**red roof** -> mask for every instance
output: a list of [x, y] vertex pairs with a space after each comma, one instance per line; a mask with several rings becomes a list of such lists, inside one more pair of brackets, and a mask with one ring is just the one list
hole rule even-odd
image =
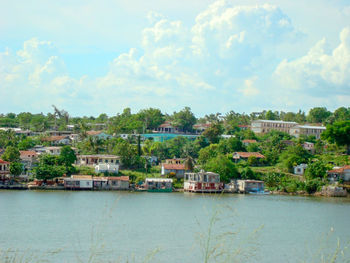
[[172, 170], [185, 170], [185, 165], [183, 164], [168, 164], [165, 163], [161, 165], [165, 168], [163, 169]]
[[1, 159], [0, 160], [0, 164], [10, 164], [10, 162], [5, 161]]
[[107, 177], [108, 180], [114, 180], [125, 181], [129, 181], [129, 176], [120, 176], [118, 177]]
[[86, 134], [92, 136], [97, 135], [103, 132], [101, 131], [89, 131], [85, 132], [88, 133]]
[[173, 127], [173, 126], [170, 121], [165, 121], [164, 123], [159, 126], [159, 127], [163, 128], [168, 127]]
[[240, 158], [248, 158], [252, 156], [256, 157], [257, 158], [265, 158], [265, 156], [257, 152], [235, 152], [234, 155], [239, 155]]
[[253, 139], [246, 139], [241, 142], [245, 143], [256, 143], [257, 141]]
[[68, 137], [69, 136], [51, 136], [49, 137], [45, 137], [40, 140], [44, 141], [59, 141]]
[[193, 128], [197, 129], [200, 128], [208, 128], [212, 125], [209, 123], [205, 123], [203, 124], [197, 124], [193, 125]]
[[37, 156], [37, 153], [34, 151], [20, 151], [20, 155], [23, 156], [29, 156], [27, 155], [33, 156], [31, 155]]
[[329, 170], [328, 173], [342, 173], [345, 171], [343, 170], [348, 170], [350, 169], [350, 165], [344, 165], [346, 166], [337, 169]]

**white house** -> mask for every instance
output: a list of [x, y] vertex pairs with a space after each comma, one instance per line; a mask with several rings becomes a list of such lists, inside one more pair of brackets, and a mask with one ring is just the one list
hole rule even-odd
[[93, 177], [90, 175], [72, 175], [72, 176], [68, 178], [64, 178], [64, 186], [66, 189], [85, 190], [91, 190], [93, 187]]
[[302, 175], [304, 174], [306, 169], [308, 165], [306, 164], [302, 164], [304, 163], [300, 164], [296, 166], [294, 166], [294, 174], [298, 175]]
[[120, 164], [120, 156], [112, 155], [97, 154], [93, 155], [78, 155], [77, 158], [76, 165], [85, 166], [94, 166], [100, 164]]
[[98, 173], [103, 173], [105, 172], [118, 174], [119, 168], [119, 164], [105, 163], [100, 163], [96, 165], [95, 166], [95, 172]]
[[321, 135], [322, 132], [326, 130], [326, 127], [322, 126], [301, 125], [300, 125], [297, 125], [291, 128], [289, 134], [297, 138], [299, 138], [301, 134], [302, 135], [308, 136], [312, 135], [316, 137], [316, 139], [320, 139]]

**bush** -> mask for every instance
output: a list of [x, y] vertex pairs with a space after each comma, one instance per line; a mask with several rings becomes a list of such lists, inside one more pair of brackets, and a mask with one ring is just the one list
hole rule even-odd
[[325, 184], [318, 178], [314, 179], [308, 180], [305, 182], [305, 190], [310, 194], [321, 190], [321, 187]]

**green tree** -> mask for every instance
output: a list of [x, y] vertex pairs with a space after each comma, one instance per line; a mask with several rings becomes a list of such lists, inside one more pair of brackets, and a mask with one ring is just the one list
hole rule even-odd
[[204, 164], [208, 162], [211, 159], [215, 158], [218, 154], [218, 144], [212, 144], [206, 147], [201, 149], [199, 152], [198, 162], [203, 165]]
[[326, 130], [321, 134], [321, 138], [330, 142], [335, 143], [340, 146], [346, 146], [347, 148], [348, 153], [350, 154], [350, 121], [342, 121], [338, 122], [333, 123], [335, 124], [327, 125], [327, 126]]
[[140, 111], [138, 114], [140, 120], [144, 123], [144, 127], [147, 129], [151, 130], [156, 128], [164, 122], [165, 120], [164, 116], [160, 110], [158, 109], [152, 108], [148, 108], [150, 109], [145, 109]]
[[29, 137], [22, 139], [18, 144], [19, 151], [20, 150], [27, 150], [33, 147], [37, 144], [37, 141], [30, 137]]
[[308, 164], [308, 166], [305, 172], [305, 177], [309, 179], [322, 178], [320, 179], [325, 178], [327, 169], [327, 167], [323, 162], [318, 160], [318, 161]]
[[196, 122], [196, 119], [194, 115], [191, 111], [190, 107], [185, 107], [184, 109], [178, 112], [174, 112], [173, 117], [172, 115], [173, 122], [172, 122], [174, 126], [178, 127], [181, 130], [185, 132], [189, 132], [193, 131], [193, 126]]
[[310, 110], [307, 117], [307, 121], [309, 122], [316, 123], [320, 123], [324, 122], [330, 117], [331, 113], [332, 112], [328, 111], [326, 107], [315, 107]]
[[225, 156], [223, 155], [219, 155], [214, 158], [210, 159], [203, 167], [206, 171], [214, 172], [219, 174], [222, 182], [226, 183], [230, 182], [231, 179], [235, 179], [239, 177], [239, 174], [237, 169], [234, 163]]
[[230, 137], [232, 138], [221, 140], [218, 145], [218, 150], [223, 154], [231, 153], [239, 151], [245, 151], [245, 148], [243, 144], [239, 139], [235, 137]]
[[207, 138], [210, 143], [218, 143], [220, 139], [220, 137], [223, 133], [224, 130], [221, 124], [219, 123], [212, 123], [210, 127], [205, 130], [202, 135], [206, 138]]
[[12, 162], [10, 165], [10, 171], [11, 175], [18, 176], [23, 172], [23, 165], [21, 163], [17, 162]]
[[308, 161], [311, 156], [300, 144], [294, 146], [290, 146], [281, 154], [279, 158], [279, 162], [286, 168], [287, 168], [289, 172], [293, 172], [293, 166], [299, 164], [304, 163], [308, 163]]
[[73, 163], [77, 160], [76, 155], [73, 149], [69, 146], [64, 146], [61, 148], [60, 159], [61, 163], [67, 167], [71, 167]]
[[259, 178], [257, 176], [251, 168], [247, 167], [245, 167], [241, 172], [241, 178], [244, 179], [248, 179], [255, 180]]
[[15, 147], [11, 146], [8, 146], [5, 151], [3, 155], [2, 154], [2, 159], [9, 162], [16, 162], [20, 160], [20, 154], [19, 150]]

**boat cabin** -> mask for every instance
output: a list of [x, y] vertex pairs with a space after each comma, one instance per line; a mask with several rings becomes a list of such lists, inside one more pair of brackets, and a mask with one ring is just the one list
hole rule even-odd
[[145, 189], [149, 192], [172, 192], [172, 186], [173, 180], [168, 178], [146, 178], [145, 183]]
[[206, 172], [202, 171], [198, 173], [186, 173], [184, 177], [184, 191], [193, 192], [221, 192], [223, 189], [223, 183], [220, 182], [220, 175], [216, 173], [210, 172]]

